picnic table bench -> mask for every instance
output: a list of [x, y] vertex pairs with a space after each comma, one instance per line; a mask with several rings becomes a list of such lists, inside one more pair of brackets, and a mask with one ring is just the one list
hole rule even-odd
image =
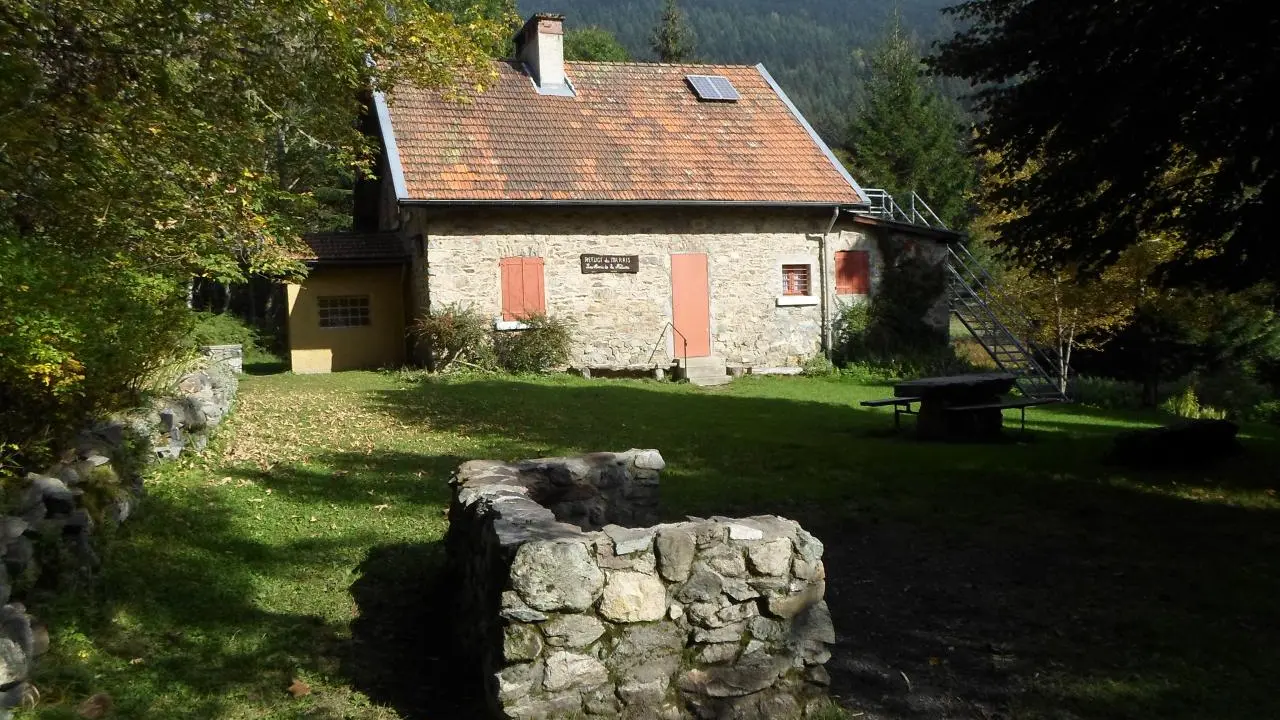
[[1025, 433], [1026, 408], [1058, 403], [1058, 399], [1024, 398], [1013, 398], [995, 402], [973, 405], [951, 406], [946, 408], [946, 412], [965, 412], [995, 410], [1000, 411], [1007, 409], [1019, 409], [1021, 413], [1021, 430]]
[[863, 406], [868, 407], [875, 407], [894, 406], [895, 429], [900, 429], [900, 418], [902, 414], [915, 415], [917, 412], [911, 409], [911, 404], [919, 402], [923, 398], [917, 397], [896, 397], [877, 400], [865, 401], [859, 403]]
[[[994, 440], [1001, 436], [1003, 425], [1003, 410], [1018, 409], [1022, 411], [1022, 427], [1025, 432], [1025, 408], [1058, 402], [1052, 399], [1008, 398], [1004, 395], [1013, 388], [1015, 377], [1007, 373], [978, 373], [967, 375], [925, 378], [895, 384], [893, 398], [865, 401], [860, 404], [867, 407], [894, 406], [895, 428], [900, 428], [900, 415], [917, 415], [916, 433], [921, 439], [950, 440]], [[918, 403], [918, 409], [911, 408]]]

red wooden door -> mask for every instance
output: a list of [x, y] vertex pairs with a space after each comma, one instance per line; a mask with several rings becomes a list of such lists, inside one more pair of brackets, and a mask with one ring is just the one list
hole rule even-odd
[[705, 357], [710, 355], [710, 313], [708, 260], [706, 254], [673, 254], [671, 258], [672, 308], [673, 323], [679, 334], [675, 336], [674, 348], [677, 358], [685, 355], [681, 335], [687, 342], [687, 357]]

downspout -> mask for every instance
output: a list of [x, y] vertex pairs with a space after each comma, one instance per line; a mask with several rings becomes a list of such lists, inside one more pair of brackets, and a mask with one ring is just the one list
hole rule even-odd
[[821, 316], [822, 348], [825, 356], [828, 360], [832, 359], [833, 353], [831, 333], [831, 320], [828, 249], [827, 238], [837, 224], [841, 210], [840, 206], [834, 206], [832, 217], [827, 229], [820, 238], [820, 259], [821, 299], [822, 307]]

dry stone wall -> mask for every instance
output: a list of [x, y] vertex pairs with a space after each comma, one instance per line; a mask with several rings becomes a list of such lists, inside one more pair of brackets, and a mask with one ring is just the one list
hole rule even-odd
[[210, 434], [229, 412], [239, 385], [233, 369], [227, 363], [215, 362], [208, 369], [182, 376], [170, 397], [83, 430], [59, 460], [42, 473], [30, 473], [19, 487], [9, 488], [0, 520], [0, 720], [8, 719], [10, 709], [34, 698], [27, 681], [36, 659], [48, 649], [49, 635], [44, 625], [30, 615], [22, 600], [38, 593], [55, 593], [98, 569], [99, 561], [90, 537], [101, 523], [118, 525], [130, 518], [143, 494], [141, 471], [150, 462], [176, 458], [187, 451], [203, 449]]
[[657, 513], [659, 474], [666, 464], [655, 449], [510, 463], [469, 461], [455, 473], [447, 551], [458, 616], [454, 621], [461, 658], [478, 676], [493, 716], [525, 719], [594, 716], [634, 718], [799, 718], [820, 704], [830, 680], [824, 668], [835, 633], [826, 603], [822, 544], [793, 521], [775, 516], [691, 518], [686, 522], [651, 525]]

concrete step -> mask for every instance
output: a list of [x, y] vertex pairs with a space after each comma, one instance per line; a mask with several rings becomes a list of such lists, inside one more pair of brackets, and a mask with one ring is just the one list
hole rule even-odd
[[727, 367], [726, 362], [721, 358], [714, 356], [707, 356], [705, 357], [692, 357], [687, 359], [677, 358], [676, 363], [681, 368], [687, 367], [691, 370], [698, 368], [716, 368], [723, 369]]
[[721, 385], [731, 381], [732, 377], [728, 375], [727, 364], [722, 358], [710, 357], [688, 358], [687, 363], [682, 359], [677, 359], [677, 377], [686, 379], [693, 384], [701, 386]]
[[689, 382], [694, 385], [704, 387], [726, 385], [734, 379], [727, 374], [717, 376], [692, 376], [688, 378]]

